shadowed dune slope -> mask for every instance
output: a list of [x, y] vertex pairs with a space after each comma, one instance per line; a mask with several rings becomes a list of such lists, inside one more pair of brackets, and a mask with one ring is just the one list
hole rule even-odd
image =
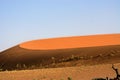
[[[11, 48], [0, 53], [0, 69], [1, 67], [4, 71], [5, 69], [10, 70], [16, 69], [19, 68], [15, 65], [19, 64], [23, 65], [21, 67], [25, 64], [28, 68], [28, 66], [38, 66], [42, 65], [42, 67], [58, 67], [73, 66], [86, 65], [90, 65], [106, 63], [116, 63], [120, 62], [120, 46], [119, 42], [120, 40], [120, 36], [119, 34], [113, 35], [103, 35], [93, 36], [88, 36], [89, 38], [85, 37], [87, 36], [80, 37], [76, 37], [68, 38], [67, 37], [66, 40], [73, 39], [69, 41], [69, 45], [73, 45], [74, 46], [70, 47], [69, 48], [68, 43], [67, 44], [61, 44], [66, 46], [65, 47], [60, 45], [55, 49], [55, 46], [51, 48], [50, 47], [53, 44], [53, 45], [57, 43], [50, 43], [49, 44], [49, 39], [45, 40], [45, 42], [48, 41], [46, 42], [48, 43], [44, 43], [44, 40], [42, 45], [39, 44], [39, 42], [42, 40], [33, 41], [24, 43]], [[79, 41], [76, 42], [78, 43], [72, 43], [70, 44], [71, 41], [75, 40], [76, 38], [80, 38], [78, 40], [80, 39], [81, 38], [80, 43]], [[45, 50], [45, 47], [42, 47], [43, 46], [47, 44], [49, 45]], [[87, 41], [83, 44], [82, 40], [82, 38], [86, 38], [83, 40]], [[86, 43], [87, 44], [90, 46], [83, 46]], [[60, 42], [62, 39], [64, 40], [65, 38], [61, 38], [60, 37]], [[105, 40], [101, 38], [103, 37], [102, 36], [106, 39]], [[55, 40], [59, 39], [59, 38], [56, 38]], [[54, 39], [52, 39], [50, 40], [54, 41]], [[100, 38], [100, 40], [104, 40], [103, 41], [99, 41]], [[94, 41], [95, 42], [91, 42], [91, 40]], [[80, 44], [81, 42], [82, 46], [80, 46]], [[61, 43], [65, 43], [64, 41]], [[95, 45], [93, 44], [91, 43], [95, 43]], [[35, 43], [35, 45], [34, 46], [34, 41]], [[36, 45], [38, 47], [35, 47], [35, 46]], [[92, 38], [93, 38], [95, 39], [93, 40]], [[30, 47], [28, 46], [29, 44], [30, 46]], [[39, 49], [39, 46], [42, 46], [40, 47]], [[38, 41], [38, 46], [37, 44]], [[99, 42], [101, 43], [96, 43]], [[31, 46], [33, 45], [34, 47]], [[91, 38], [89, 37], [93, 37]], [[76, 44], [74, 45], [72, 44]], [[54, 62], [54, 66], [53, 64]], [[99, 36], [101, 37], [98, 37]], [[34, 48], [36, 49], [33, 49]]]

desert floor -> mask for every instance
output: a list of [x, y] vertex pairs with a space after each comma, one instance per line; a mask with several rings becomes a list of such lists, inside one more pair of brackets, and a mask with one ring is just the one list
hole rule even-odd
[[[57, 68], [41, 69], [32, 70], [28, 70], [14, 71], [8, 71], [0, 72], [0, 80], [67, 80], [68, 77], [71, 77], [72, 79], [73, 80], [90, 80], [94, 78], [102, 78], [100, 77], [105, 78], [107, 77], [112, 78], [116, 76], [114, 75], [116, 75], [114, 70], [110, 67], [112, 67], [112, 64], [100, 64], [100, 65], [84, 66], [77, 67], [73, 67]], [[120, 64], [115, 64], [115, 67], [119, 69], [120, 69]]]

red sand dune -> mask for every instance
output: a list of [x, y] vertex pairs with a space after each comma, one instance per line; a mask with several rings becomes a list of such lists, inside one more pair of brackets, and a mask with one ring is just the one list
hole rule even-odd
[[[58, 38], [49, 39], [37, 40], [26, 42], [11, 48], [0, 53], [0, 69], [4, 70], [29, 69], [35, 69], [37, 70], [32, 70], [12, 71], [13, 72], [10, 71], [0, 72], [0, 80], [30, 80], [34, 79], [45, 80], [51, 80], [53, 79], [58, 80], [62, 79], [67, 80], [67, 77], [72, 77], [73, 80], [90, 80], [94, 78], [98, 78], [100, 77], [104, 78], [107, 77], [111, 78], [115, 77], [115, 72], [112, 70], [111, 65], [112, 64], [120, 63], [120, 34], [107, 34], [105, 35], [98, 35], [70, 37]], [[40, 69], [42, 68], [51, 68], [49, 69]], [[20, 64], [19, 65], [19, 66], [16, 65]], [[120, 66], [120, 64], [117, 65]]]
[[47, 50], [62, 49], [74, 48], [89, 47], [101, 46], [112, 45], [119, 45], [120, 43], [120, 34], [106, 34], [104, 35], [97, 35], [83, 36], [69, 37], [57, 38], [47, 39], [37, 40], [26, 42], [21, 44], [20, 47], [27, 49], [38, 50]]
[[[103, 63], [107, 64], [108, 63], [120, 63], [120, 34], [108, 34], [104, 35], [99, 35], [83, 36], [69, 37], [59, 38], [45, 39], [41, 40], [37, 40], [26, 42], [11, 48], [0, 53], [0, 68], [4, 70], [10, 70], [19, 69], [17, 66], [16, 68], [17, 64], [23, 65], [21, 67], [25, 64], [28, 67], [32, 67], [32, 65], [36, 65], [35, 66], [34, 68], [45, 67], [51, 68], [54, 67], [68, 67], [73, 66], [90, 65], [103, 64]], [[51, 65], [54, 63], [55, 63], [55, 65]], [[54, 60], [53, 58], [54, 56]]]

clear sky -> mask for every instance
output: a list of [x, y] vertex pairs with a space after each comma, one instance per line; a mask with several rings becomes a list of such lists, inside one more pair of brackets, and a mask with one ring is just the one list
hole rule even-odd
[[0, 0], [0, 51], [2, 51], [8, 48], [16, 45], [22, 42], [28, 41], [30, 40], [48, 38], [56, 37], [73, 36], [88, 35], [97, 34], [116, 33], [120, 33], [120, 0]]

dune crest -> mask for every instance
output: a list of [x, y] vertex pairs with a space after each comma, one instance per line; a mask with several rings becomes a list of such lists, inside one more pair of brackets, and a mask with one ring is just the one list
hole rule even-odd
[[48, 39], [36, 40], [30, 41], [20, 44], [19, 46], [22, 48], [34, 50], [48, 50], [63, 49], [75, 48], [88, 47], [100, 46], [115, 45], [119, 45], [120, 43], [120, 34], [105, 34], [103, 35], [98, 35], [82, 36], [71, 37], [55, 38]]

